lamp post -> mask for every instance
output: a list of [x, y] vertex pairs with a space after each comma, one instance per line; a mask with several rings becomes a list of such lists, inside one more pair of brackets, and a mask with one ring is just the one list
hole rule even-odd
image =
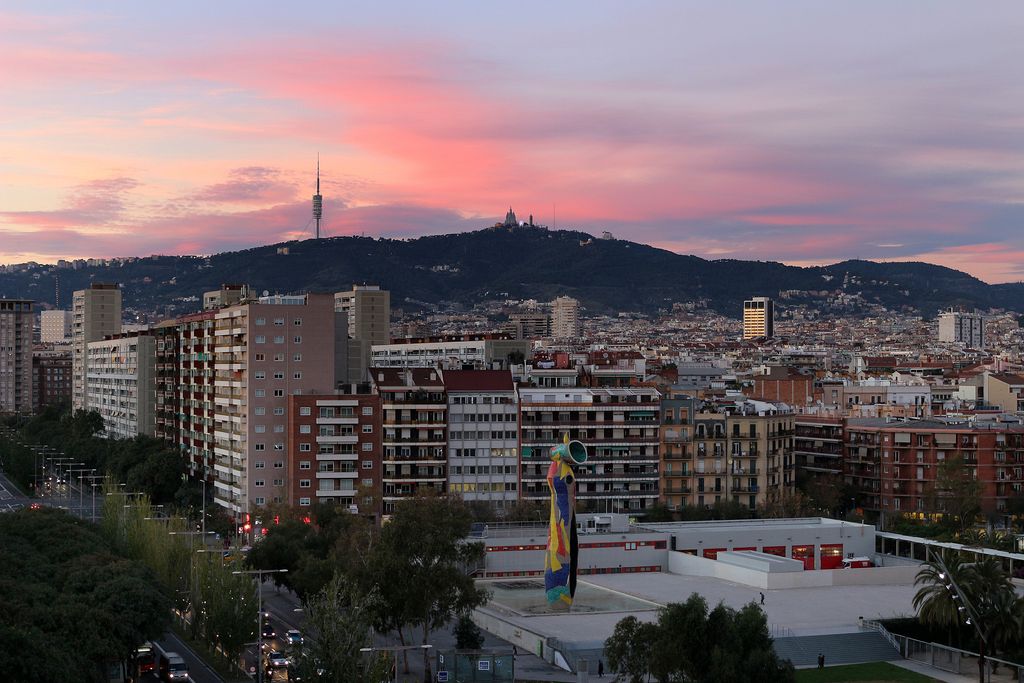
[[61, 465], [62, 468], [66, 466], [66, 477], [67, 481], [65, 489], [65, 496], [68, 510], [70, 513], [72, 502], [72, 467], [84, 467], [84, 463], [80, 462], [69, 462]]
[[71, 493], [70, 484], [72, 474], [77, 472], [79, 480], [79, 501], [78, 516], [84, 519], [84, 514], [83, 510], [84, 506], [84, 476], [86, 472], [95, 472], [95, 468], [85, 468], [84, 466], [80, 469], [69, 470], [69, 510], [71, 501], [70, 497]]
[[258, 604], [257, 621], [257, 679], [258, 683], [263, 683], [263, 663], [259, 660], [262, 656], [262, 587], [264, 574], [283, 573], [287, 573], [288, 569], [275, 569], [269, 570], [257, 569], [255, 570], [240, 570], [232, 571], [232, 575], [255, 575], [257, 579], [257, 584], [256, 588]]
[[95, 480], [100, 479], [104, 479], [104, 475], [94, 474], [83, 476], [83, 479], [88, 479], [92, 490], [91, 493], [92, 494], [91, 507], [90, 520], [94, 522], [96, 521], [96, 510], [95, 499], [96, 487], [100, 484]]
[[939, 575], [940, 580], [950, 582], [944, 585], [954, 601], [960, 603], [957, 608], [958, 612], [966, 612], [967, 616], [965, 624], [974, 626], [979, 638], [979, 683], [985, 683], [986, 663], [986, 652], [988, 641], [986, 632], [973, 606], [966, 595], [960, 588], [953, 575], [949, 570], [940, 554], [929, 549], [929, 554], [934, 558], [934, 562], [938, 565], [941, 571]]

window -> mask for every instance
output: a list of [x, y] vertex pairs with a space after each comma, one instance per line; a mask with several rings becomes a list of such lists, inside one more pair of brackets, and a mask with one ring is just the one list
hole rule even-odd
[[274, 325], [277, 326], [283, 326], [285, 322], [285, 318], [275, 318], [274, 321]]
[[[275, 443], [274, 446], [274, 450], [277, 451], [283, 451], [284, 449], [284, 444], [282, 443]], [[275, 467], [277, 466], [275, 463]]]
[[293, 361], [296, 362], [301, 362], [302, 358], [302, 354], [301, 353], [297, 353], [293, 355]]
[[293, 379], [298, 380], [302, 379], [302, 373], [301, 371], [297, 371], [293, 373]]
[[299, 500], [299, 505], [302, 506], [309, 506], [310, 504], [311, 499], [308, 497], [301, 497]]
[[255, 361], [265, 361], [265, 354], [261, 353], [256, 353], [255, 356]]
[[266, 342], [266, 337], [263, 335], [257, 335], [255, 338], [255, 343], [258, 344], [265, 344]]
[[302, 470], [310, 470], [311, 468], [311, 461], [300, 461], [299, 464], [299, 469]]
[[307, 479], [300, 479], [299, 483], [299, 487], [302, 488], [310, 488], [311, 486], [311, 480]]
[[369, 487], [373, 485], [373, 480], [372, 478], [362, 479], [362, 485], [365, 486]]
[[284, 342], [284, 336], [279, 335], [274, 337], [274, 343], [277, 344], [283, 344]]
[[300, 425], [299, 432], [299, 433], [304, 434], [310, 434], [311, 432], [311, 426], [307, 424]]
[[265, 461], [256, 461], [255, 464], [255, 469], [264, 469], [265, 465]]
[[275, 380], [279, 380], [284, 378], [284, 374], [283, 371], [275, 371], [273, 377]]
[[265, 498], [263, 497], [256, 497], [255, 499], [255, 503], [257, 506], [261, 506], [265, 504]]
[[256, 407], [255, 410], [255, 415], [260, 416], [265, 415], [265, 407]]
[[282, 389], [275, 389], [273, 392], [273, 396], [276, 397], [283, 397], [284, 395], [284, 390]]
[[302, 324], [302, 319], [300, 318], [295, 318], [292, 323], [296, 326], [301, 326]]
[[372, 451], [373, 446], [372, 442], [365, 442], [360, 445], [362, 446], [361, 447], [362, 451]]
[[285, 430], [285, 426], [281, 424], [277, 424], [276, 426], [275, 424], [273, 429], [274, 433], [283, 433]]
[[266, 375], [265, 371], [255, 371], [254, 375], [254, 379], [261, 380], [265, 379]]
[[311, 450], [311, 444], [307, 443], [300, 443], [299, 447], [299, 451], [302, 452], [310, 452]]
[[256, 479], [254, 483], [255, 488], [256, 487], [264, 487], [265, 485], [265, 480], [260, 479]]
[[264, 389], [256, 389], [255, 392], [255, 397], [258, 398], [262, 398], [266, 396], [266, 390]]
[[373, 415], [373, 407], [371, 406], [364, 406], [362, 409], [362, 415], [367, 416]]
[[362, 433], [367, 434], [372, 433], [373, 431], [373, 425], [371, 424], [366, 424], [362, 425]]
[[273, 485], [278, 487], [284, 485], [284, 480], [282, 479], [275, 479]]
[[302, 342], [302, 337], [298, 335], [297, 335], [293, 337], [293, 343], [297, 344], [301, 344]]
[[255, 323], [258, 326], [262, 326], [266, 324], [266, 319], [264, 318], [256, 318]]
[[300, 416], [310, 416], [311, 414], [311, 407], [305, 406], [304, 407], [300, 407], [300, 408], [299, 412]]
[[283, 469], [285, 464], [284, 461], [275, 461], [274, 464], [274, 468], [277, 469]]
[[368, 470], [373, 468], [373, 462], [364, 460], [361, 464], [363, 470]]
[[265, 444], [263, 443], [255, 443], [254, 448], [255, 451], [265, 451]]
[[255, 428], [255, 433], [265, 433], [266, 431], [266, 425], [256, 425]]
[[279, 416], [283, 416], [285, 413], [285, 408], [283, 407], [275, 407], [273, 413], [275, 415]]
[[274, 361], [277, 362], [283, 362], [285, 359], [285, 355], [282, 353], [278, 353], [274, 355]]

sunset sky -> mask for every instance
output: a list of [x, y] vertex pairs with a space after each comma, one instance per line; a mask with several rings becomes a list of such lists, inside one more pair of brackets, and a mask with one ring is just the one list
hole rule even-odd
[[974, 3], [931, 0], [894, 2], [452, 2], [386, 3], [218, 2], [4, 3], [0, 15], [0, 263], [66, 258], [216, 252], [308, 236], [316, 156], [321, 156], [326, 234], [403, 237], [478, 229], [501, 219], [510, 204], [523, 219], [625, 238], [708, 258], [763, 259], [805, 265], [849, 259], [924, 260], [965, 270], [991, 283], [1024, 279], [1024, 7], [1020, 0]]

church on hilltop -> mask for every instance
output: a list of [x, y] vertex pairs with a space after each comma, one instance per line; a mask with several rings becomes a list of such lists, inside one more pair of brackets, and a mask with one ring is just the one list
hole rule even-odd
[[[517, 218], [516, 215], [511, 206], [510, 206], [503, 222], [495, 223], [494, 228], [509, 228], [520, 227], [520, 223]], [[528, 223], [524, 224], [534, 228], [533, 218], [532, 214], [530, 214]]]

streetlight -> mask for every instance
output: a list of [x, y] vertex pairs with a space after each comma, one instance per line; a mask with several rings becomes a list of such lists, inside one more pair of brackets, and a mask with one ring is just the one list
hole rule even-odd
[[257, 627], [257, 669], [258, 683], [263, 683], [263, 663], [259, 660], [262, 656], [262, 598], [263, 574], [283, 573], [287, 573], [289, 569], [275, 569], [269, 570], [257, 569], [255, 570], [240, 570], [232, 571], [232, 575], [256, 575], [257, 579], [257, 596], [258, 600]]
[[81, 479], [88, 479], [92, 490], [92, 497], [90, 518], [94, 523], [96, 520], [96, 511], [95, 498], [96, 488], [99, 484], [94, 480], [99, 479], [104, 479], [105, 475], [94, 474], [85, 476]]
[[979, 637], [979, 683], [985, 683], [987, 635], [973, 606], [966, 595], [957, 584], [955, 579], [945, 563], [940, 553], [933, 551], [929, 548], [928, 552], [934, 559], [935, 564], [939, 566], [940, 570], [939, 579], [944, 582], [948, 580], [949, 584], [944, 584], [954, 602], [959, 602], [958, 611], [967, 613], [966, 625], [973, 625]]
[[71, 497], [72, 491], [72, 467], [84, 467], [85, 464], [81, 462], [70, 462], [66, 463], [67, 469], [67, 481], [65, 493], [65, 496], [67, 500], [67, 508], [70, 512], [72, 503]]
[[[74, 472], [78, 472], [79, 484], [79, 506], [78, 510], [81, 517], [84, 518], [84, 514], [83, 510], [84, 506], [84, 472], [95, 472], [95, 468], [85, 468], [84, 465], [82, 469], [69, 470], [69, 482], [70, 480], [70, 475]], [[70, 507], [70, 486], [69, 488], [69, 509]]]

